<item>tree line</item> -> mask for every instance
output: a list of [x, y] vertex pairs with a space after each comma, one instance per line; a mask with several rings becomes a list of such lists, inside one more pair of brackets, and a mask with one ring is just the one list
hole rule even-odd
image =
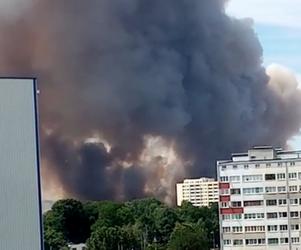
[[82, 202], [71, 199], [60, 200], [55, 203], [52, 208], [43, 215], [44, 219], [44, 238], [46, 250], [62, 250], [67, 249], [68, 243], [86, 243], [88, 250], [206, 250], [211, 248], [219, 243], [218, 209], [216, 203], [209, 207], [196, 207], [188, 202], [184, 202], [181, 207], [172, 208], [157, 200], [152, 198], [147, 198], [123, 203], [119, 203], [110, 201], [86, 202]]

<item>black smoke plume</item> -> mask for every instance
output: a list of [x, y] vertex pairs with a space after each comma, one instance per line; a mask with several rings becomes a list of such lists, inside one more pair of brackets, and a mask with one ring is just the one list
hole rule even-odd
[[[45, 187], [62, 188], [65, 195], [85, 199], [113, 199], [120, 200], [150, 195], [165, 199], [172, 196], [175, 181], [185, 177], [215, 176], [215, 159], [228, 158], [231, 152], [242, 151], [255, 144], [267, 144], [286, 147], [287, 140], [299, 131], [301, 123], [301, 96], [295, 79], [286, 72], [281, 75], [267, 75], [262, 63], [262, 50], [250, 20], [239, 20], [225, 15], [225, 2], [221, 0], [67, 0], [28, 1], [26, 5], [19, 0], [14, 0], [8, 9], [0, 11], [0, 71], [2, 75], [37, 75], [41, 91], [40, 104], [43, 162], [45, 163], [43, 180]], [[161, 148], [171, 150], [166, 154], [155, 151]], [[167, 155], [174, 155], [172, 163]], [[153, 140], [154, 144], [147, 144]]]

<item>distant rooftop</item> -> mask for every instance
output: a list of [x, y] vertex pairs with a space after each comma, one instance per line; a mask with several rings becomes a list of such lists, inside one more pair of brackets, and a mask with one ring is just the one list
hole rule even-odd
[[215, 180], [214, 178], [202, 177], [201, 178], [185, 179], [184, 179], [183, 183], [192, 182], [214, 182]]
[[254, 146], [247, 151], [249, 152], [239, 153], [235, 153], [231, 154], [231, 159], [229, 160], [217, 161], [220, 163], [238, 162], [253, 161], [271, 160], [292, 159], [300, 158], [301, 160], [301, 151], [288, 151], [281, 149], [283, 148], [268, 146]]

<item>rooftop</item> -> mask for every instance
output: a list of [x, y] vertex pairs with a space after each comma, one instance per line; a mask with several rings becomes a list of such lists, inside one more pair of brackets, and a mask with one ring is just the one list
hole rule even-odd
[[276, 160], [295, 159], [299, 159], [299, 157], [301, 161], [301, 151], [284, 150], [281, 148], [277, 147], [277, 148], [270, 146], [254, 146], [248, 150], [248, 152], [239, 153], [235, 153], [231, 154], [231, 159], [218, 161], [219, 164], [223, 163], [240, 162], [259, 161], [266, 160], [264, 161], [272, 160]]
[[215, 180], [214, 178], [202, 177], [200, 178], [188, 179], [184, 179], [183, 183], [194, 182], [214, 182]]

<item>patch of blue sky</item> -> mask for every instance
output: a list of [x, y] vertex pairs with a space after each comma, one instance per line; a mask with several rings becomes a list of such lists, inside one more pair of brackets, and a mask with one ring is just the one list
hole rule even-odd
[[264, 58], [264, 63], [266, 66], [272, 63], [277, 63], [285, 66], [291, 69], [296, 72], [301, 72], [301, 28], [293, 27], [276, 26], [272, 25], [262, 24], [256, 24], [255, 29], [258, 35], [260, 41], [263, 48]]

